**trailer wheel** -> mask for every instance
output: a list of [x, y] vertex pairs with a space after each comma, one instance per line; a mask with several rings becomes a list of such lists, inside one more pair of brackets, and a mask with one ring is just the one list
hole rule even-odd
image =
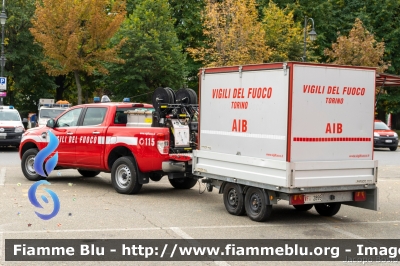
[[178, 189], [190, 189], [196, 185], [197, 181], [197, 179], [191, 178], [178, 178], [174, 179], [169, 179], [170, 184], [175, 188]]
[[223, 193], [223, 198], [225, 207], [228, 212], [229, 213], [233, 215], [238, 215], [236, 216], [244, 215], [246, 210], [245, 211], [244, 200], [244, 195], [240, 192], [239, 185], [231, 183], [227, 183], [225, 187]]
[[270, 218], [272, 210], [272, 205], [269, 205], [268, 199], [267, 195], [265, 191], [259, 188], [252, 187], [251, 186], [246, 193], [245, 198], [245, 208], [247, 215], [251, 220], [259, 222], [265, 221]]
[[337, 214], [340, 209], [341, 205], [341, 203], [319, 203], [321, 204], [316, 204], [314, 205], [317, 212], [322, 216], [332, 216], [336, 214]]
[[293, 205], [294, 208], [298, 211], [306, 211], [310, 210], [313, 206], [312, 204], [305, 204], [301, 205]]
[[34, 164], [35, 158], [38, 152], [39, 152], [37, 148], [33, 148], [28, 150], [23, 154], [21, 162], [21, 168], [24, 175], [28, 180], [33, 181], [37, 181], [42, 180], [47, 178], [41, 176], [37, 174], [34, 168]]
[[97, 176], [100, 172], [101, 171], [96, 171], [82, 170], [78, 169], [78, 172], [84, 177], [93, 177]]
[[139, 192], [143, 184], [139, 184], [136, 170], [136, 166], [133, 158], [124, 156], [116, 160], [112, 166], [111, 173], [112, 184], [115, 189], [118, 193], [125, 194], [135, 194]]

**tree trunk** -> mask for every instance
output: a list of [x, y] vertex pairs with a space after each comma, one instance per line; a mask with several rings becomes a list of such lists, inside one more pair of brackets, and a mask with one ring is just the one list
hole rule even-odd
[[56, 101], [61, 100], [65, 100], [63, 96], [63, 94], [66, 89], [65, 84], [66, 76], [64, 75], [60, 75], [55, 78], [55, 82], [57, 86], [56, 91]]
[[74, 73], [75, 78], [77, 87], [78, 95], [78, 105], [81, 104], [82, 104], [82, 89], [81, 87], [79, 74], [78, 70], [75, 70]]

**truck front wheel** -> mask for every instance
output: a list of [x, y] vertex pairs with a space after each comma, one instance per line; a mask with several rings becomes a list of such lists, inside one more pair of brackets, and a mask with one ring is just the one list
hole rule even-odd
[[33, 148], [28, 150], [23, 154], [21, 162], [21, 168], [24, 175], [28, 180], [33, 181], [37, 181], [41, 180], [45, 178], [36, 173], [35, 169], [34, 168], [34, 164], [35, 158], [38, 152], [39, 152], [37, 148]]
[[244, 200], [244, 196], [240, 191], [239, 185], [231, 183], [227, 183], [225, 187], [223, 193], [224, 204], [226, 209], [230, 214], [239, 216], [245, 214]]
[[139, 192], [143, 184], [139, 184], [137, 176], [136, 167], [133, 157], [121, 157], [115, 161], [112, 167], [111, 174], [112, 184], [115, 189], [118, 193], [125, 194], [135, 194]]
[[170, 184], [175, 188], [178, 189], [190, 189], [196, 185], [197, 181], [197, 179], [191, 178], [178, 178], [174, 179], [169, 179]]
[[336, 214], [337, 214], [340, 209], [341, 205], [341, 203], [321, 203], [319, 204], [315, 204], [314, 206], [317, 212], [322, 216], [332, 216]]
[[247, 215], [250, 219], [254, 221], [261, 222], [268, 220], [270, 218], [272, 210], [272, 205], [268, 204], [268, 197], [263, 189], [252, 187], [250, 187], [247, 191], [245, 197], [245, 208]]

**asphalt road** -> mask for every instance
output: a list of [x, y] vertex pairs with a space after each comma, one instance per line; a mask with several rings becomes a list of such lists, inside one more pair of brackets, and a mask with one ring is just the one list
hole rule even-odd
[[[284, 200], [274, 207], [272, 219], [267, 222], [261, 223], [253, 222], [245, 216], [240, 217], [229, 215], [226, 211], [221, 196], [215, 191], [208, 193], [202, 183], [189, 190], [176, 190], [171, 186], [166, 178], [143, 186], [139, 195], [124, 195], [116, 193], [112, 187], [109, 174], [103, 173], [94, 178], [82, 178], [76, 170], [53, 171], [48, 180], [52, 185], [47, 187], [57, 193], [62, 205], [57, 216], [47, 221], [39, 219], [35, 214], [36, 209], [30, 203], [27, 196], [28, 189], [34, 183], [25, 179], [20, 168], [20, 161], [16, 148], [0, 148], [0, 265], [76, 265], [78, 262], [4, 262], [4, 239], [11, 239], [361, 239], [400, 239], [400, 150], [393, 152], [383, 149], [375, 150], [375, 159], [379, 160], [378, 182], [380, 211], [371, 211], [347, 206], [343, 206], [337, 215], [330, 217], [322, 217], [313, 209], [307, 212], [298, 212]], [[174, 264], [187, 265], [244, 265], [244, 262], [221, 261], [215, 262], [140, 262], [145, 265]], [[279, 262], [272, 262], [278, 265], [337, 265], [337, 262]], [[96, 262], [101, 265], [126, 265], [126, 262]], [[94, 265], [95, 262], [80, 262], [79, 265]], [[251, 262], [251, 265], [265, 265], [265, 262]], [[46, 214], [46, 209], [39, 211]]]

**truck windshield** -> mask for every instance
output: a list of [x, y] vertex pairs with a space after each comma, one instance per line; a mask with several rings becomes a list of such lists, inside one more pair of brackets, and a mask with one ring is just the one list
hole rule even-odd
[[66, 110], [67, 109], [43, 109], [41, 110], [40, 111], [40, 115], [39, 113], [40, 118], [55, 118]]
[[0, 121], [20, 121], [20, 117], [19, 117], [18, 113], [14, 112], [0, 112]]
[[375, 124], [374, 129], [377, 130], [390, 130], [390, 129], [385, 123], [381, 122], [375, 122]]

